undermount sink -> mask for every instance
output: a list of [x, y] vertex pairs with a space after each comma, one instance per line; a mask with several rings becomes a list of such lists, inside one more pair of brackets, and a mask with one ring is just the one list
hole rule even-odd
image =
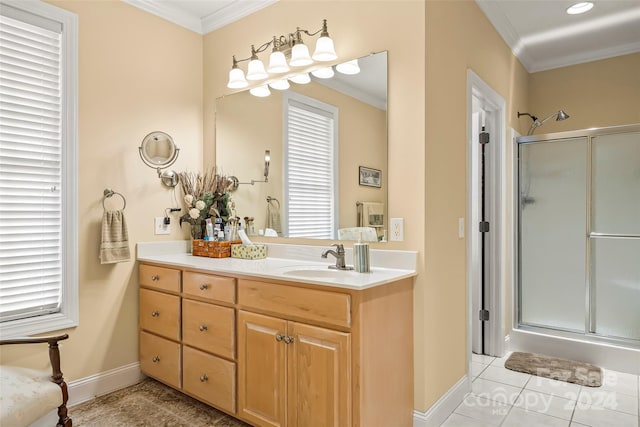
[[283, 272], [283, 275], [305, 278], [314, 279], [312, 278], [325, 279], [336, 279], [348, 277], [354, 275], [358, 275], [352, 270], [342, 270], [323, 268], [325, 269], [317, 268], [311, 269], [294, 269]]

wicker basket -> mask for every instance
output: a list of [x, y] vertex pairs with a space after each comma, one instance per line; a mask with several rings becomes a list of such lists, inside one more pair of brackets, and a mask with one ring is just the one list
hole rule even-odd
[[241, 241], [209, 241], [196, 239], [192, 241], [192, 256], [198, 256], [216, 258], [225, 258], [231, 256], [231, 245], [234, 244], [241, 243]]

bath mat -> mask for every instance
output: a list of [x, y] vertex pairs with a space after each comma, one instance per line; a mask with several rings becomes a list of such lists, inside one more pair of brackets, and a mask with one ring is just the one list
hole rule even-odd
[[602, 383], [602, 369], [596, 366], [586, 363], [531, 353], [519, 352], [513, 352], [505, 363], [505, 367], [511, 370], [522, 372], [543, 377], [591, 387], [599, 387]]

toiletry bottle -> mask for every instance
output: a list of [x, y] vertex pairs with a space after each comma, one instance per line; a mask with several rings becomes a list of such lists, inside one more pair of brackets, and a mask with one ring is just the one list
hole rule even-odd
[[369, 247], [368, 243], [361, 241], [361, 238], [359, 238], [357, 243], [353, 244], [354, 267], [355, 271], [362, 273], [370, 272]]

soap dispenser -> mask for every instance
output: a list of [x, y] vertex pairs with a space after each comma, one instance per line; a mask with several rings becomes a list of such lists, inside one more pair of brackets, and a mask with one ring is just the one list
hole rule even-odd
[[361, 241], [361, 233], [358, 242], [353, 245], [354, 267], [355, 271], [362, 273], [370, 272], [369, 246], [369, 244]]

